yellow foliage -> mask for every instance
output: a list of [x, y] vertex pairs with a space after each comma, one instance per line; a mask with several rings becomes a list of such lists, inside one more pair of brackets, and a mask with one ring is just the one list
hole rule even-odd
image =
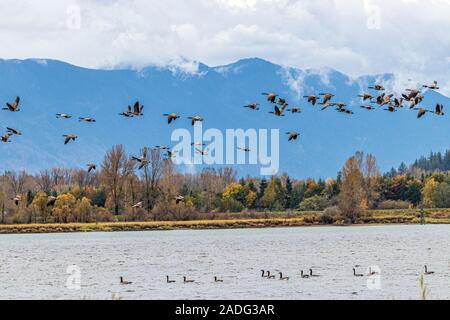
[[427, 207], [431, 208], [434, 207], [433, 194], [436, 189], [438, 186], [438, 182], [435, 181], [434, 178], [429, 178], [426, 182], [422, 191], [423, 199], [423, 204]]

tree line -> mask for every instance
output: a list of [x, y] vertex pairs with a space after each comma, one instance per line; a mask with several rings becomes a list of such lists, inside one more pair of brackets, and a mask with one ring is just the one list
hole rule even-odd
[[[373, 155], [358, 152], [348, 159], [335, 178], [295, 180], [285, 174], [268, 178], [252, 177], [238, 178], [237, 172], [231, 168], [207, 168], [196, 174], [179, 173], [171, 160], [164, 157], [160, 150], [147, 148], [148, 165], [139, 170], [122, 145], [116, 145], [105, 154], [102, 164], [96, 171], [62, 168], [44, 170], [36, 174], [8, 171], [0, 175], [0, 223], [55, 223], [164, 220], [182, 220], [197, 219], [229, 213], [249, 214], [259, 212], [275, 213], [301, 211], [321, 211], [324, 224], [339, 220], [352, 224], [368, 209], [405, 209], [419, 207], [434, 208], [450, 208], [450, 175], [446, 171], [438, 169], [433, 163], [442, 163], [435, 160], [450, 157], [450, 151], [444, 156], [430, 155], [429, 159], [420, 159], [408, 168], [405, 164], [383, 175], [379, 171], [376, 159]], [[181, 196], [184, 201], [176, 201]]]

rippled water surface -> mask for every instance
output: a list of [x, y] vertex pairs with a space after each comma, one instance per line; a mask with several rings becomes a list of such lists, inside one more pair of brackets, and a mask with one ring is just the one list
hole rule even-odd
[[[114, 296], [124, 299], [420, 299], [419, 278], [425, 264], [436, 274], [425, 277], [430, 299], [450, 299], [450, 226], [445, 225], [422, 226], [322, 227], [298, 228], [186, 231], [27, 235], [0, 235], [0, 299], [110, 299]], [[67, 266], [76, 265], [81, 269], [81, 288], [77, 290], [67, 288]], [[262, 279], [260, 269], [271, 270], [273, 274], [279, 271], [290, 277], [289, 281]], [[358, 272], [366, 274], [369, 266], [381, 269], [381, 275], [372, 277], [354, 277], [352, 267], [359, 264]], [[311, 268], [321, 277], [305, 279], [300, 278], [300, 271]], [[185, 275], [197, 281], [192, 284], [184, 284], [181, 278]], [[119, 281], [120, 275], [133, 284], [121, 285]], [[166, 274], [178, 282], [171, 284], [166, 283]], [[222, 279], [224, 283], [213, 283], [216, 275]]]

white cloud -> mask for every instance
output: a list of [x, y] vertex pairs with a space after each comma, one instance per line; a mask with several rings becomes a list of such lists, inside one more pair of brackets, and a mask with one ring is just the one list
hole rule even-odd
[[245, 57], [257, 56], [283, 65], [304, 68], [318, 68], [328, 66], [352, 75], [392, 72], [402, 78], [425, 82], [437, 79], [447, 91], [450, 86], [450, 61], [448, 55], [450, 51], [450, 38], [447, 33], [450, 28], [450, 0], [404, 0], [400, 1], [384, 0], [226, 0], [58, 0], [24, 1], [2, 0], [0, 4], [0, 41], [4, 44], [0, 48], [0, 58], [55, 58], [88, 67], [113, 67], [131, 65], [137, 68], [151, 64], [165, 65], [180, 61], [182, 69], [191, 70], [196, 64], [187, 64], [185, 58], [213, 65], [223, 65]]

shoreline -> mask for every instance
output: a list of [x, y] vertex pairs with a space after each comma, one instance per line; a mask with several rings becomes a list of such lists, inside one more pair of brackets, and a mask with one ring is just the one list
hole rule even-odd
[[[217, 220], [166, 221], [130, 222], [81, 223], [53, 224], [39, 224], [15, 225], [11, 224], [5, 225], [0, 225], [0, 235], [11, 234], [40, 234], [63, 233], [115, 232], [164, 231], [187, 230], [211, 230], [244, 229], [280, 228], [299, 227], [347, 227], [393, 225], [421, 225], [416, 221], [399, 221], [399, 219], [394, 219], [388, 222], [384, 221], [372, 221], [353, 224], [343, 224], [339, 223], [331, 224], [325, 224], [306, 222], [304, 218], [273, 218], [263, 219], [239, 219]], [[450, 219], [432, 219], [426, 219], [426, 224], [450, 224]]]

